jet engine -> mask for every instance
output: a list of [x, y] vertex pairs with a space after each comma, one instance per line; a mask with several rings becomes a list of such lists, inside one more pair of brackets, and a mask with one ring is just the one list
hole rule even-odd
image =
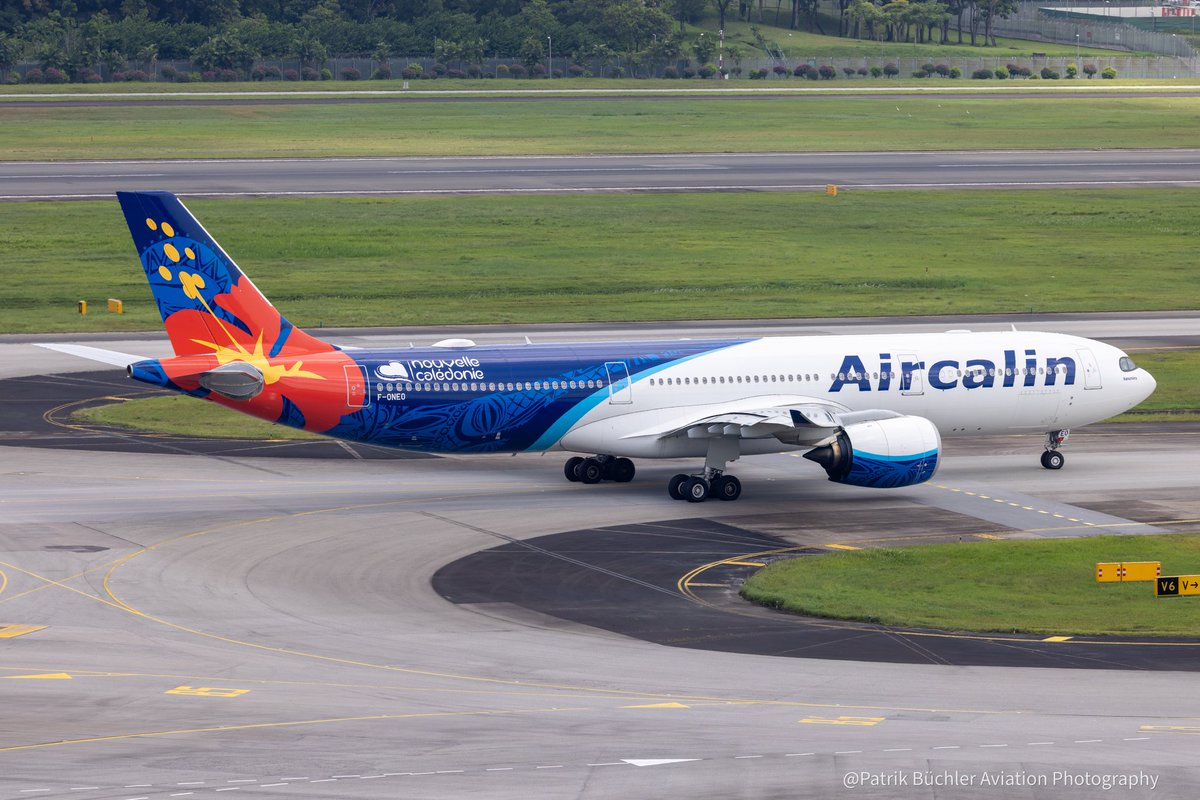
[[896, 488], [918, 484], [931, 479], [937, 470], [940, 447], [940, 435], [933, 423], [922, 417], [903, 416], [845, 425], [834, 435], [803, 455], [826, 469], [830, 481], [851, 485], [876, 488]]

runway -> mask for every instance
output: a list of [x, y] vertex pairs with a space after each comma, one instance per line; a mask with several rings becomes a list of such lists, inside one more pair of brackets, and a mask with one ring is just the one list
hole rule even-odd
[[[1200, 517], [1193, 484], [1200, 462], [1192, 429], [1100, 428], [1073, 433], [1068, 468], [1051, 474], [1037, 466], [1037, 436], [951, 443], [935, 484], [884, 493], [833, 485], [806, 462], [786, 455], [750, 458], [738, 465], [748, 490], [739, 503], [688, 507], [665, 499], [662, 484], [681, 465], [644, 463], [634, 484], [587, 487], [562, 481], [558, 456], [396, 459], [263, 457], [232, 452], [130, 446], [106, 451], [26, 439], [15, 422], [3, 435], [0, 506], [0, 797], [158, 798], [633, 797], [1091, 797], [1074, 782], [1145, 775], [1138, 788], [1104, 792], [1113, 797], [1190, 797], [1200, 778], [1194, 755], [1200, 712], [1191, 672], [1084, 663], [1040, 645], [1061, 668], [967, 666], [910, 652], [908, 659], [838, 660], [828, 648], [861, 649], [861, 630], [831, 634], [820, 659], [797, 652], [765, 656], [707, 645], [698, 616], [678, 625], [642, 596], [716, 615], [734, 601], [720, 588], [698, 586], [700, 605], [654, 575], [678, 574], [776, 540], [805, 548], [921, 534], [1034, 538], [1078, 533], [1088, 523], [1175, 530]], [[10, 338], [0, 343], [5, 382], [23, 380], [30, 391], [0, 395], [8, 408], [52, 407], [64, 398], [55, 355]], [[1187, 335], [1191, 319], [1119, 320], [1125, 334], [1174, 342]], [[455, 571], [526, 589], [523, 596], [460, 595], [447, 579]], [[631, 627], [658, 628], [671, 642], [585, 623], [587, 616], [624, 616]], [[1045, 515], [1015, 510], [1003, 520], [982, 496], [1030, 498]], [[521, 571], [539, 551], [564, 569]], [[725, 641], [734, 640], [745, 618], [726, 611]], [[88, 372], [97, 395], [121, 389]], [[890, 787], [859, 785], [863, 778], [906, 780]], [[718, 568], [697, 584], [736, 579]], [[469, 568], [471, 559], [493, 559], [491, 573]], [[1069, 321], [1104, 328], [1103, 317]], [[531, 601], [551, 593], [556, 609]]]
[[385, 196], [530, 193], [753, 191], [816, 191], [831, 183], [847, 190], [918, 189], [1033, 189], [1042, 188], [1191, 186], [1200, 183], [1200, 150], [1049, 151], [797, 153], [527, 157], [353, 158], [33, 162], [0, 162], [0, 200], [109, 199], [116, 190], [168, 189], [184, 197], [268, 196]]

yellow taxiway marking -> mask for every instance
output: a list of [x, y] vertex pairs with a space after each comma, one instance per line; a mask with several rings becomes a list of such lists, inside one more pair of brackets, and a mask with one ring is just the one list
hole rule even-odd
[[629, 709], [687, 709], [691, 706], [676, 702], [661, 703], [638, 705], [623, 706], [620, 708]]
[[855, 551], [863, 549], [856, 546], [832, 543], [821, 545], [823, 547], [848, 551]]
[[[738, 566], [763, 567], [767, 566], [765, 562], [743, 561], [734, 561], [734, 560], [722, 562], [726, 564]], [[693, 586], [698, 584], [689, 584]]]
[[1172, 733], [1190, 735], [1200, 735], [1200, 727], [1190, 726], [1166, 726], [1144, 725], [1139, 728], [1142, 731], [1161, 733]]
[[884, 717], [869, 717], [847, 716], [841, 716], [834, 718], [813, 717], [807, 718], [803, 718], [799, 722], [803, 724], [816, 724], [839, 725], [862, 726], [874, 726], [887, 719]]
[[224, 697], [228, 698], [237, 697], [249, 693], [250, 689], [240, 689], [216, 687], [195, 687], [184, 685], [164, 692], [164, 694], [215, 697]]
[[67, 673], [46, 673], [42, 674], [19, 675], [9, 676], [4, 676], [4, 679], [28, 679], [51, 680], [71, 680], [72, 676]]
[[978, 533], [974, 535], [978, 538], [990, 540], [1003, 540], [1003, 537], [995, 534], [987, 533]]
[[1069, 641], [1074, 637], [1070, 636], [1052, 636], [1042, 639], [1043, 642], [1065, 642]]
[[0, 639], [7, 638], [13, 638], [46, 629], [49, 626], [38, 625], [8, 624], [0, 625]]
[[140, 732], [1, 747], [0, 752], [34, 749], [111, 741], [204, 733], [219, 733], [232, 731], [306, 726], [353, 722], [398, 720], [421, 718], [479, 716], [500, 716], [545, 713], [589, 711], [587, 708], [543, 708], [545, 709], [438, 712], [329, 718], [208, 727]]

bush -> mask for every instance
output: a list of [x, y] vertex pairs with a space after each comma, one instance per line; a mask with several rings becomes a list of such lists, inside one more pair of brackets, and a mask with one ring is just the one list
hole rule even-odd
[[948, 77], [952, 79], [957, 79], [962, 77], [962, 71], [960, 67], [956, 66], [951, 66], [948, 72]]
[[711, 64], [704, 64], [699, 68], [698, 73], [699, 77], [706, 79], [712, 78], [716, 73], [717, 71], [715, 66]]
[[1009, 78], [1009, 71], [1004, 67], [996, 67], [994, 73], [996, 78], [1002, 80]]
[[[88, 83], [101, 83], [103, 80], [101, 75], [89, 69], [82, 77], [83, 82]], [[8, 83], [15, 82], [13, 81], [5, 81]]]
[[[480, 65], [476, 64], [469, 64], [466, 71], [469, 78], [480, 78], [482, 74], [482, 69]], [[390, 77], [390, 70], [389, 75]]]
[[173, 66], [168, 64], [161, 68], [160, 73], [163, 78], [168, 81], [174, 81], [179, 73], [177, 71]]
[[779, 76], [785, 77], [789, 74], [789, 70], [783, 65], [778, 64], [773, 67], [773, 73]]
[[360, 71], [354, 68], [347, 68], [342, 70], [341, 77], [343, 80], [356, 81], [361, 79], [361, 75]]
[[125, 82], [127, 78], [126, 72], [122, 71], [116, 71], [111, 74], [111, 80], [114, 82]]
[[175, 81], [177, 83], [190, 83], [199, 80], [195, 73], [190, 73], [185, 71], [181, 71], [176, 74]]
[[537, 63], [530, 68], [530, 78], [545, 78], [547, 73], [546, 68], [543, 64]]
[[679, 78], [679, 74], [677, 68], [673, 66], [666, 66], [663, 71], [663, 77], [666, 79], [670, 79], [674, 80]]
[[1066, 79], [1075, 79], [1078, 74], [1078, 66], [1073, 63], [1068, 63], [1066, 66]]
[[55, 67], [47, 67], [43, 74], [43, 79], [45, 83], [52, 84], [59, 84], [66, 83], [68, 80], [66, 73]]
[[1031, 70], [1027, 67], [1017, 67], [1016, 71], [1010, 70], [1011, 75], [1015, 77], [1018, 76], [1027, 78], [1031, 77]]
[[330, 69], [326, 68], [320, 69], [319, 78], [320, 80], [324, 81], [333, 80], [333, 74]]
[[857, 72], [854, 67], [843, 67], [842, 70], [844, 74], [847, 78], [853, 77]]
[[686, 66], [682, 72], [683, 79], [690, 79], [694, 78], [696, 74], [694, 70]]
[[279, 67], [273, 66], [267, 66], [264, 70], [266, 80], [280, 80], [282, 77], [282, 73]]
[[796, 66], [793, 70], [793, 75], [797, 77], [802, 77], [806, 76], [808, 69], [808, 64], [801, 64]]
[[818, 69], [819, 76], [823, 79], [828, 80], [834, 79], [836, 75], [836, 71], [834, 67], [830, 65], [821, 65]]
[[[201, 73], [201, 80], [205, 82], [214, 82], [217, 78], [217, 74], [215, 70], [207, 70]], [[122, 80], [124, 79], [122, 76]]]
[[1036, 80], [1040, 79], [1040, 75], [1037, 73], [1033, 73], [1029, 76], [1031, 81], [1032, 80]]
[[922, 69], [919, 69], [912, 72], [911, 75], [914, 78], [921, 79], [929, 77], [929, 73]]
[[265, 69], [261, 66], [255, 66], [250, 73], [250, 79], [253, 81], [261, 81], [265, 80]]
[[751, 70], [749, 73], [749, 78], [752, 80], [758, 80], [766, 78], [768, 73], [765, 69], [760, 70]]
[[985, 68], [977, 69], [972, 73], [972, 79], [977, 79], [981, 80], [986, 79], [991, 79], [994, 75], [993, 71]]
[[[224, 82], [233, 82], [239, 79], [238, 73], [232, 69], [219, 69], [217, 75], [217, 80]], [[130, 73], [134, 76], [142, 74], [144, 80], [144, 73], [137, 73]], [[140, 80], [138, 77], [130, 77], [129, 80]]]
[[1060, 74], [1048, 67], [1043, 67], [1040, 72], [1041, 78], [1044, 79], [1049, 79], [1056, 80], [1060, 78]]
[[14, 85], [20, 83], [20, 76], [16, 71], [6, 73], [3, 77], [3, 83], [6, 85]]
[[920, 68], [921, 71], [923, 71], [928, 75], [932, 75], [936, 73], [936, 66], [931, 63], [924, 63]]
[[[422, 74], [423, 70], [422, 66], [418, 63], [410, 63], [402, 72], [402, 77], [409, 79], [419, 78]], [[505, 71], [505, 76], [507, 76], [507, 67], [500, 65]], [[498, 67], [497, 71], [498, 77], [500, 67]]]
[[526, 68], [521, 64], [512, 64], [509, 68], [510, 75], [514, 78], [521, 78], [525, 76], [526, 72]]
[[40, 68], [35, 67], [27, 70], [25, 77], [25, 83], [31, 83], [35, 84], [42, 83], [44, 79], [44, 74]]
[[289, 68], [283, 72], [283, 78], [288, 81], [298, 81], [300, 77], [296, 69]]
[[440, 77], [446, 74], [448, 70], [447, 65], [440, 63], [435, 63], [431, 70], [436, 77]]
[[899, 74], [899, 70], [898, 66], [894, 63], [887, 63], [883, 68], [883, 73], [888, 77], [893, 77]]
[[[585, 68], [577, 64], [572, 64], [567, 68], [567, 73], [570, 77], [574, 77], [576, 78], [584, 76], [586, 72]], [[674, 67], [669, 67], [668, 69], [674, 70]]]
[[1095, 64], [1085, 63], [1082, 68], [1084, 72], [1090, 80], [1097, 72], [1097, 68]]
[[314, 68], [306, 67], [301, 70], [300, 75], [302, 81], [315, 81], [320, 79], [320, 73]]
[[938, 75], [942, 77], [946, 77], [950, 75], [951, 69], [948, 65], [944, 64], [938, 64], [934, 66], [933, 71]]
[[871, 77], [878, 78], [882, 76], [883, 72], [882, 68], [876, 65], [870, 67], [869, 70]]
[[446, 77], [450, 79], [464, 79], [468, 76], [465, 71], [460, 69], [451, 69], [446, 72]]
[[857, 69], [857, 74], [861, 76], [866, 76], [869, 74], [869, 70], [865, 67], [861, 67]]
[[388, 80], [392, 77], [390, 69], [386, 66], [382, 66], [375, 69], [370, 75], [370, 79], [375, 80]]
[[1116, 69], [1111, 66], [1106, 66], [1101, 73], [1102, 79], [1116, 79], [1118, 74]]

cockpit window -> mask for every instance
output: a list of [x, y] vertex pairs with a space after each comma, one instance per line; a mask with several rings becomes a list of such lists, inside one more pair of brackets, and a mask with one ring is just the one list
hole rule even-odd
[[1127, 372], [1135, 371], [1138, 368], [1131, 358], [1127, 356], [1123, 356], [1119, 361], [1119, 365], [1122, 371]]

